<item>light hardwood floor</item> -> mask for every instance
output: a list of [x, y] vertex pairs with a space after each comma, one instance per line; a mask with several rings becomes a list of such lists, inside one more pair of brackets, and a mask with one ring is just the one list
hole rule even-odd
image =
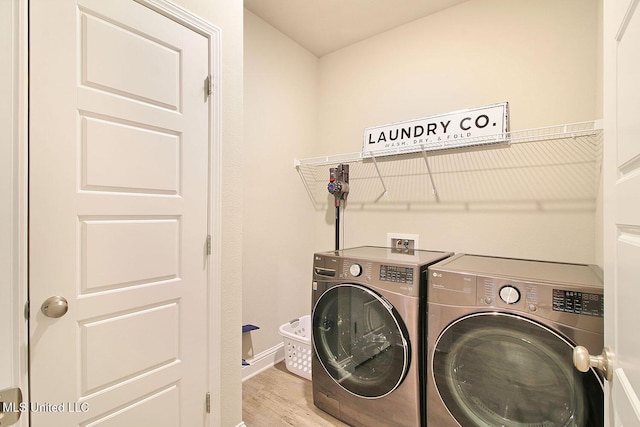
[[295, 426], [299, 427], [348, 426], [314, 406], [311, 382], [288, 371], [285, 365], [281, 362], [243, 382], [243, 419], [247, 427]]

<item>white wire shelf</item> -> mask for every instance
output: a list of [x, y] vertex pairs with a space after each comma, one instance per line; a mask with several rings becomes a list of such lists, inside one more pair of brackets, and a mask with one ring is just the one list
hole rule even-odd
[[[329, 168], [345, 163], [350, 165], [349, 204], [401, 205], [410, 208], [424, 205], [460, 203], [555, 202], [578, 202], [590, 205], [595, 203], [600, 174], [602, 151], [602, 127], [599, 121], [586, 122], [509, 132], [507, 142], [478, 145], [477, 141], [461, 140], [445, 147], [424, 147], [420, 152], [399, 148], [371, 156], [360, 152], [295, 160], [295, 165], [316, 209], [323, 209], [333, 201], [327, 190]], [[476, 145], [464, 148], [470, 142]]]

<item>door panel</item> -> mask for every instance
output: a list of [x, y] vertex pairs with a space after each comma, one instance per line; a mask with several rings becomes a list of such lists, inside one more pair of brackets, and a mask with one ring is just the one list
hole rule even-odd
[[[82, 354], [81, 362], [84, 372], [82, 377], [81, 394], [86, 395], [102, 391], [111, 385], [140, 375], [160, 367], [167, 367], [179, 359], [179, 307], [175, 302], [166, 304], [113, 317], [103, 320], [88, 322], [80, 325], [80, 345], [86, 349]], [[139, 330], [147, 330], [151, 332], [140, 337]], [[105, 359], [103, 355], [109, 353], [109, 358]]]
[[[208, 73], [208, 39], [132, 0], [99, 1], [95, 0], [32, 0], [30, 11], [31, 44], [30, 49], [30, 201], [31, 399], [33, 403], [65, 404], [63, 412], [37, 411], [32, 413], [32, 427], [151, 425], [158, 426], [197, 426], [206, 423], [207, 361], [207, 257], [205, 250], [208, 221], [208, 105], [203, 83]], [[69, 312], [61, 318], [47, 318], [40, 310], [40, 304], [51, 295], [63, 295], [69, 302]]]
[[[128, 192], [133, 193], [169, 194], [177, 195], [179, 190], [180, 138], [173, 133], [120, 123], [114, 121], [84, 116], [82, 120], [82, 149], [85, 154], [82, 175], [82, 186], [83, 190]], [[154, 154], [153, 158], [149, 158], [148, 154], [151, 150]]]
[[[80, 229], [81, 243], [80, 249], [81, 261], [81, 270], [84, 274], [81, 278], [81, 295], [89, 294], [110, 289], [125, 289], [149, 283], [156, 283], [163, 280], [174, 280], [179, 277], [180, 231], [180, 218], [154, 219], [124, 219], [96, 220], [80, 218]], [[108, 264], [104, 259], [109, 259]]]
[[[81, 61], [81, 79], [84, 86], [96, 88], [171, 110], [179, 110], [180, 88], [180, 50], [181, 32], [179, 28], [172, 34], [163, 34], [162, 43], [154, 40], [156, 30], [152, 28], [146, 35], [130, 29], [125, 25], [138, 25], [124, 16], [119, 16], [116, 26], [85, 9], [81, 19], [82, 45]], [[126, 80], [120, 77], [126, 74]]]
[[640, 106], [640, 83], [637, 78], [640, 73], [640, 62], [637, 57], [638, 49], [640, 45], [640, 19], [637, 10], [637, 1], [631, 1], [629, 12], [625, 17], [624, 26], [618, 36], [617, 55], [617, 72], [618, 86], [617, 90], [618, 108], [618, 124], [617, 163], [621, 173], [630, 172], [627, 168], [635, 169], [639, 165], [629, 165], [630, 162], [637, 161], [640, 153], [640, 147], [632, 142], [637, 141], [640, 134], [640, 123], [637, 119], [637, 113]]

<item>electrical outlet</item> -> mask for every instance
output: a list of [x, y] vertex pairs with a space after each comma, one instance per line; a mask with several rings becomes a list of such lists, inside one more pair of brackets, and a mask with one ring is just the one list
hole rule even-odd
[[390, 233], [387, 233], [387, 239], [389, 247], [396, 250], [401, 251], [411, 251], [419, 248], [419, 236], [416, 234]]

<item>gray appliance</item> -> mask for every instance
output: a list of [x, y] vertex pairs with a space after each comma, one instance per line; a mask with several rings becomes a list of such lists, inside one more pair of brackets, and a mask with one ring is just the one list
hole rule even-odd
[[448, 257], [452, 253], [420, 250], [397, 251], [390, 248], [366, 246], [314, 254], [312, 304], [312, 340], [313, 344], [312, 373], [313, 400], [317, 407], [347, 423], [356, 426], [419, 426], [424, 420], [421, 386], [425, 376], [420, 364], [424, 359], [425, 343], [426, 299], [427, 269], [429, 265]]
[[573, 349], [580, 344], [594, 354], [599, 354], [603, 346], [603, 287], [601, 271], [596, 266], [558, 263], [458, 254], [429, 268], [428, 312], [427, 423], [433, 426], [471, 426], [540, 427], [565, 426], [592, 427], [604, 425], [602, 376], [593, 369], [583, 373], [574, 368], [572, 360]]

